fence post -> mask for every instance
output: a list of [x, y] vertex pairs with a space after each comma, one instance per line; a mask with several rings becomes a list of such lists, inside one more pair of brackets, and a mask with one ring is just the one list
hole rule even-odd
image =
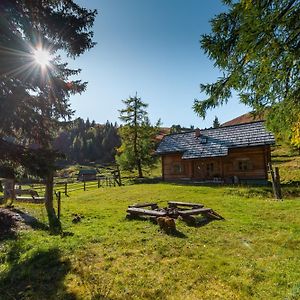
[[272, 186], [274, 194], [274, 197], [277, 199], [282, 199], [280, 184], [279, 171], [277, 166], [275, 169], [275, 174], [274, 172], [271, 163], [268, 164], [268, 165], [271, 176], [272, 182]]
[[84, 183], [84, 191], [86, 191], [86, 185], [85, 178], [83, 179], [84, 181], [83, 180]]
[[117, 167], [117, 173], [118, 179], [119, 183], [118, 181], [119, 186], [122, 186], [121, 177], [120, 169], [118, 165]]
[[98, 178], [98, 188], [100, 188], [100, 178]]
[[57, 194], [57, 212], [58, 218], [60, 221], [61, 206], [61, 193], [60, 190]]
[[64, 192], [66, 196], [67, 194], [67, 184], [69, 183], [65, 182], [65, 191]]
[[282, 195], [280, 181], [279, 168], [277, 167], [275, 167], [275, 179], [277, 191], [278, 197], [278, 199], [282, 199]]

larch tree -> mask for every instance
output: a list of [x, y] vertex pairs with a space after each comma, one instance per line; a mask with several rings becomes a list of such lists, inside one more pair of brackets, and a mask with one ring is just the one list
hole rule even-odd
[[218, 15], [211, 20], [211, 33], [203, 35], [201, 39], [201, 47], [218, 68], [224, 73], [215, 83], [201, 84], [201, 91], [207, 94], [207, 98], [202, 100], [195, 100], [193, 108], [197, 114], [204, 118], [207, 110], [227, 103], [231, 96], [233, 91], [237, 91], [241, 102], [253, 108], [255, 112], [266, 112], [267, 126], [278, 136], [284, 136], [295, 142], [300, 122], [300, 83], [299, 79], [300, 57], [300, 0], [242, 0], [238, 1], [222, 0], [228, 7], [228, 11]]
[[219, 128], [220, 127], [220, 123], [218, 118], [216, 115], [215, 118], [213, 122], [213, 128]]
[[128, 170], [136, 169], [138, 172], [138, 177], [143, 177], [143, 167], [151, 167], [155, 161], [154, 153], [156, 142], [155, 138], [158, 132], [158, 128], [160, 124], [159, 120], [154, 127], [152, 126], [149, 120], [147, 110], [148, 104], [144, 103], [137, 95], [134, 97], [130, 97], [127, 99], [122, 101], [125, 105], [124, 109], [120, 110], [120, 120], [125, 123], [120, 127], [119, 132], [121, 139], [121, 145], [118, 149], [118, 154], [116, 158], [117, 161], [123, 169]]
[[[9, 161], [23, 165], [33, 173], [46, 179], [47, 187], [45, 204], [48, 216], [50, 229], [55, 233], [61, 230], [60, 223], [56, 216], [53, 205], [53, 175], [57, 153], [50, 148], [53, 134], [59, 127], [62, 120], [70, 119], [73, 113], [68, 100], [72, 94], [83, 92], [86, 88], [86, 83], [79, 80], [69, 80], [70, 76], [76, 75], [81, 71], [71, 69], [61, 60], [60, 53], [64, 53], [70, 57], [75, 58], [95, 45], [91, 29], [96, 15], [96, 11], [83, 8], [71, 0], [1, 0], [0, 5], [1, 16], [0, 21], [0, 157], [2, 162]], [[35, 149], [28, 148], [30, 144], [35, 144]]]

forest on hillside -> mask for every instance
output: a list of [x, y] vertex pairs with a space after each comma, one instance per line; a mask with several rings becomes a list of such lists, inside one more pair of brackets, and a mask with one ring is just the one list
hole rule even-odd
[[60, 129], [53, 143], [54, 148], [65, 155], [66, 162], [71, 163], [77, 163], [82, 164], [90, 162], [103, 163], [112, 163], [115, 161], [116, 149], [121, 145], [120, 138], [118, 134], [118, 127], [117, 123], [112, 123], [108, 121], [104, 124], [96, 124], [95, 121], [90, 122], [88, 118], [85, 122], [82, 118], [78, 118], [73, 121], [65, 128]]

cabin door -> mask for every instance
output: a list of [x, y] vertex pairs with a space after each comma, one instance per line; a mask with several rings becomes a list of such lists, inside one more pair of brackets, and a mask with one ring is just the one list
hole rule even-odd
[[194, 171], [193, 174], [194, 172], [194, 177], [195, 179], [204, 180], [205, 178], [205, 174], [204, 169], [205, 171], [205, 165], [203, 161], [199, 160], [195, 161], [194, 162], [193, 167]]
[[194, 170], [194, 177], [195, 179], [204, 180], [212, 180], [214, 176], [215, 170], [215, 165], [214, 161], [210, 160], [206, 160], [202, 159], [204, 160], [198, 160], [194, 161], [194, 166], [193, 164]]

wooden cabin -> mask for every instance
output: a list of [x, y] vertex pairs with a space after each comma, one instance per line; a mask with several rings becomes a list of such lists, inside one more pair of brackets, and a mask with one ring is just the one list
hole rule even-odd
[[266, 184], [268, 179], [268, 164], [270, 161], [270, 146], [275, 143], [274, 136], [266, 130], [263, 121], [255, 122], [201, 130], [197, 129], [193, 131], [166, 135], [162, 140], [159, 145], [156, 153], [162, 157], [162, 175], [164, 180], [188, 180], [206, 182], [241, 183], [252, 184]]
[[82, 181], [89, 181], [96, 180], [97, 170], [93, 169], [81, 169], [78, 174], [77, 180]]

